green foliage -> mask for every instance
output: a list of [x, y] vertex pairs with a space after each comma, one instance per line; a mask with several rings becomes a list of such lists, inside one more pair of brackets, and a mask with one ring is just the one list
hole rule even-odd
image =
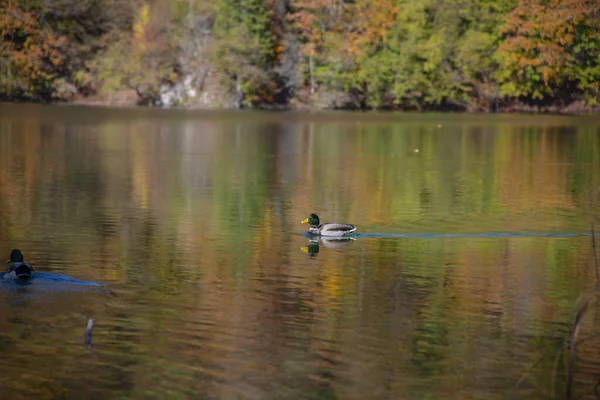
[[[354, 66], [342, 74], [347, 89], [360, 91], [364, 94], [366, 104], [370, 107], [389, 106], [390, 99], [397, 105], [420, 108], [449, 104], [467, 106], [472, 103], [486, 100], [493, 88], [490, 77], [495, 72], [496, 64], [492, 58], [498, 37], [494, 33], [500, 22], [500, 9], [509, 7], [505, 2], [495, 2], [487, 0], [470, 0], [439, 3], [432, 1], [414, 2], [399, 0], [394, 3], [398, 13], [383, 13], [378, 17], [385, 22], [391, 15], [396, 15], [388, 30], [373, 40], [363, 41], [357, 40], [355, 44], [358, 49], [352, 52], [350, 60]], [[379, 21], [369, 20], [371, 25], [365, 29], [366, 33], [382, 25]]]
[[[600, 34], [597, 28], [600, 21], [600, 5], [597, 1], [581, 0], [568, 1], [560, 0], [519, 0], [517, 7], [505, 16], [502, 29], [503, 40], [496, 51], [503, 66], [497, 74], [503, 95], [536, 100], [559, 99], [566, 96], [583, 97], [590, 105], [595, 103], [599, 93], [598, 78]], [[575, 86], [578, 90], [572, 91]]]
[[268, 70], [273, 59], [274, 38], [271, 27], [272, 12], [266, 0], [246, 0], [242, 2], [235, 0], [221, 0], [218, 6], [213, 29], [214, 41], [214, 51], [213, 55], [217, 68], [224, 73], [227, 85], [230, 90], [242, 95], [244, 105], [252, 105], [261, 98], [261, 92], [269, 87], [270, 82]]
[[[70, 91], [57, 88], [73, 85], [82, 94], [135, 89], [142, 103], [153, 103], [163, 83], [179, 81], [197, 72], [196, 89], [217, 91], [227, 105], [252, 107], [277, 103], [282, 91], [291, 89], [302, 101], [317, 102], [324, 96], [334, 97], [330, 105], [364, 108], [398, 107], [423, 109], [452, 107], [475, 110], [489, 110], [499, 103], [562, 104], [582, 100], [589, 106], [596, 106], [600, 93], [600, 2], [589, 0], [354, 0], [332, 1], [326, 0], [159, 0], [151, 2], [147, 0], [12, 0], [3, 2], [0, 18], [0, 95], [50, 100]], [[205, 76], [215, 76], [212, 89], [203, 88]]]

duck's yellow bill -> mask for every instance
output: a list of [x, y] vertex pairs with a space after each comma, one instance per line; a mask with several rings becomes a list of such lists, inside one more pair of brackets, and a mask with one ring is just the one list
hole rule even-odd
[[308, 223], [309, 221], [309, 219], [307, 218], [304, 220], [300, 222], [303, 223]]
[[303, 246], [302, 245], [301, 250], [304, 253], [308, 253], [309, 251], [309, 247], [307, 246]]

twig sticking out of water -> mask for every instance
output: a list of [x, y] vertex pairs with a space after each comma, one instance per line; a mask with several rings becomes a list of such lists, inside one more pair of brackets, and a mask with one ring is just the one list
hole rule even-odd
[[[579, 304], [570, 334], [568, 339], [564, 339], [561, 346], [557, 350], [554, 361], [550, 382], [550, 393], [551, 399], [556, 399], [556, 394], [555, 390], [556, 382], [556, 376], [560, 359], [562, 354], [565, 363], [566, 383], [566, 399], [572, 399], [572, 388], [576, 351], [582, 321], [592, 302], [597, 296], [600, 291], [600, 268], [598, 259], [597, 244], [595, 234], [595, 216], [594, 214], [596, 199], [600, 200], [600, 186], [592, 192], [590, 212], [590, 224], [594, 266], [596, 282], [593, 290], [587, 293], [587, 295], [581, 294], [574, 304], [574, 307]], [[543, 354], [532, 366], [529, 370], [524, 373], [515, 386], [513, 390], [517, 390], [521, 383], [530, 375], [532, 370], [544, 359]], [[600, 381], [599, 379], [594, 388], [594, 393], [597, 399], [600, 400]], [[594, 338], [596, 335], [582, 339], [585, 340]]]
[[[572, 399], [572, 390], [573, 376], [576, 352], [576, 348], [580, 329], [583, 318], [588, 309], [590, 304], [597, 294], [600, 289], [600, 270], [598, 264], [597, 245], [595, 235], [594, 220], [594, 216], [593, 212], [595, 207], [595, 200], [600, 192], [600, 187], [594, 190], [591, 197], [591, 209], [590, 213], [591, 235], [595, 275], [596, 279], [596, 283], [593, 290], [586, 296], [584, 301], [577, 311], [570, 337], [567, 371], [567, 378], [566, 399]], [[596, 389], [598, 385], [594, 388]]]
[[558, 363], [560, 359], [560, 357], [562, 353], [562, 347], [559, 347], [556, 353], [552, 371], [550, 384], [551, 386], [551, 399], [554, 400], [556, 399], [555, 385], [556, 381], [556, 374], [558, 367]]
[[93, 346], [92, 343], [92, 332], [94, 325], [94, 320], [93, 318], [89, 318], [85, 331], [85, 336], [84, 334], [86, 349], [91, 352]]
[[596, 282], [595, 291], [599, 291], [597, 290], [600, 289], [600, 269], [598, 263], [597, 249], [597, 245], [595, 237], [595, 233], [594, 220], [595, 219], [594, 212], [595, 207], [596, 203], [596, 199], [600, 194], [600, 187], [597, 187], [593, 193], [592, 192], [591, 201], [590, 221], [591, 229], [591, 235], [593, 254], [594, 265], [596, 277]]
[[592, 291], [587, 297], [585, 301], [579, 309], [576, 315], [571, 334], [569, 344], [569, 352], [567, 374], [567, 385], [566, 398], [571, 400], [572, 394], [572, 386], [577, 342], [582, 320], [586, 312], [591, 301], [596, 294]]
[[[519, 380], [515, 385], [515, 386], [512, 391], [516, 391], [518, 389], [522, 382], [524, 382], [535, 368], [537, 365], [541, 363], [544, 359], [544, 355], [543, 355], [538, 358], [536, 362], [533, 363], [529, 369], [529, 370], [524, 373]], [[513, 397], [511, 394], [511, 398]]]
[[600, 270], [598, 266], [597, 247], [596, 241], [595, 238], [595, 231], [593, 223], [592, 223], [591, 227], [592, 239], [592, 246], [593, 252], [594, 266], [596, 273], [596, 284], [595, 288], [597, 291], [600, 287]]

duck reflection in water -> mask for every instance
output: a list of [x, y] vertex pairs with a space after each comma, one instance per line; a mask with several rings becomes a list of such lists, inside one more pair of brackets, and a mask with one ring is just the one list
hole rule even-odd
[[322, 237], [313, 237], [309, 239], [309, 246], [304, 246], [300, 249], [304, 252], [307, 253], [311, 256], [315, 256], [320, 250], [320, 244], [327, 248], [334, 248], [346, 246], [352, 243], [356, 239], [349, 237], [332, 237], [328, 238]]

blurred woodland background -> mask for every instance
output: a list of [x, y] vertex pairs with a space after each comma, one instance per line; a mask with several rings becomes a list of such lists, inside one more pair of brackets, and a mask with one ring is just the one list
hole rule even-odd
[[320, 108], [497, 111], [526, 110], [559, 111], [597, 111], [600, 94], [600, 3], [596, 0], [0, 0], [0, 97], [7, 100], [64, 101], [118, 105], [173, 105], [198, 108]]

